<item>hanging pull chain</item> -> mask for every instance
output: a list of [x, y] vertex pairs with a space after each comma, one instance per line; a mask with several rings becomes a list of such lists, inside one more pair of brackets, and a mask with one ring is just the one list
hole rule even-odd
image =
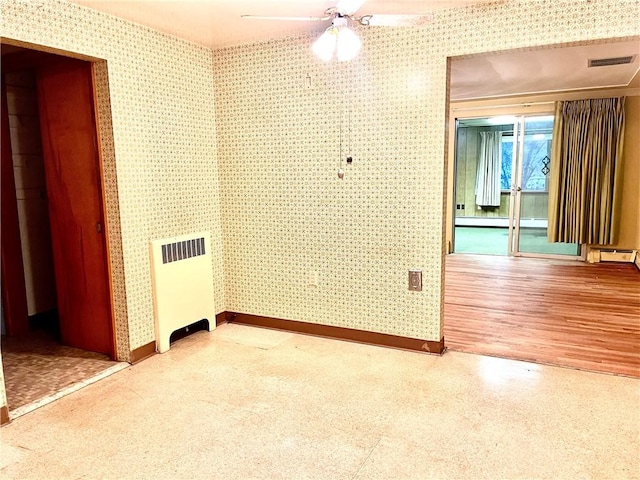
[[342, 158], [343, 150], [342, 146], [343, 126], [343, 110], [345, 109], [341, 109], [340, 114], [340, 129], [339, 146], [340, 150], [339, 154], [338, 175], [338, 179], [343, 179], [344, 175], [344, 172], [342, 168]]

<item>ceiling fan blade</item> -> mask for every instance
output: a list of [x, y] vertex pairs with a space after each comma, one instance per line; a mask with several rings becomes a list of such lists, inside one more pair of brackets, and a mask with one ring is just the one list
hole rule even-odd
[[424, 26], [434, 18], [431, 14], [396, 15], [392, 14], [371, 14], [369, 15], [365, 15], [357, 19], [362, 25], [371, 26], [387, 26], [410, 27], [415, 27]]
[[343, 15], [352, 15], [358, 11], [362, 6], [366, 0], [339, 0], [335, 8], [335, 11]]
[[300, 21], [321, 22], [329, 20], [333, 17], [330, 16], [318, 17], [310, 17], [312, 16], [304, 17], [282, 16], [271, 16], [249, 15], [241, 15], [241, 19], [242, 18], [253, 20], [264, 20], [287, 21]]

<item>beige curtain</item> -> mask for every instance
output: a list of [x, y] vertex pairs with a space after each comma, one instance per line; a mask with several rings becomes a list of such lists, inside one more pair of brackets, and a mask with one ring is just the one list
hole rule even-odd
[[550, 175], [548, 240], [552, 242], [581, 243], [606, 245], [614, 243], [617, 229], [617, 214], [615, 206], [618, 202], [621, 185], [620, 178], [624, 131], [624, 97], [613, 98], [557, 102], [553, 135]]
[[477, 166], [475, 192], [476, 205], [481, 206], [500, 207], [501, 181], [501, 167], [502, 151], [501, 147], [502, 131], [486, 131], [480, 133], [481, 139], [479, 160]]

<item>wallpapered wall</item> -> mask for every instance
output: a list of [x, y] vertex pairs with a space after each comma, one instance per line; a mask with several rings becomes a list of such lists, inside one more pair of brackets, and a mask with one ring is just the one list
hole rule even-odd
[[[127, 338], [131, 349], [154, 340], [148, 240], [205, 229], [213, 232], [216, 311], [226, 310], [336, 325], [433, 340], [441, 338], [443, 216], [447, 56], [640, 34], [636, 20], [640, 9], [638, 0], [513, 1], [437, 13], [433, 23], [423, 29], [362, 31], [363, 51], [352, 65], [322, 64], [312, 57], [307, 36], [216, 51], [213, 70], [210, 50], [62, 1], [0, 1], [2, 37], [106, 59], [98, 73], [109, 80], [99, 91], [110, 95], [114, 138], [104, 139], [115, 160], [107, 201], [112, 216], [120, 219], [123, 285], [116, 285], [116, 303], [127, 316], [118, 322], [119, 338]], [[407, 269], [420, 267], [425, 273], [423, 293], [407, 292]], [[342, 182], [336, 177], [342, 136], [342, 154], [355, 157]], [[308, 287], [308, 271], [318, 272], [318, 287]], [[112, 230], [109, 242], [120, 242]]]
[[56, 0], [30, 1], [3, 0], [0, 4], [1, 34], [5, 38], [106, 60], [97, 64], [97, 84], [105, 168], [106, 197], [114, 288], [118, 358], [127, 361], [129, 351], [154, 340], [154, 320], [150, 277], [149, 240], [205, 230], [212, 232], [216, 301], [217, 311], [224, 311], [224, 297], [220, 214], [215, 139], [215, 117], [213, 92], [212, 51], [175, 38], [83, 7]]
[[[442, 333], [442, 255], [447, 57], [638, 34], [638, 1], [583, 1], [530, 0], [505, 2], [435, 13], [434, 21], [422, 29], [360, 29], [364, 49], [351, 64], [323, 63], [310, 54], [311, 36], [222, 49], [214, 54], [218, 154], [221, 183], [227, 310], [231, 310], [439, 341]], [[424, 290], [420, 293], [407, 291], [407, 271], [413, 267], [424, 271]], [[336, 174], [342, 145], [342, 158], [352, 154], [354, 160], [341, 181]], [[318, 286], [309, 285], [309, 272], [318, 272]]]

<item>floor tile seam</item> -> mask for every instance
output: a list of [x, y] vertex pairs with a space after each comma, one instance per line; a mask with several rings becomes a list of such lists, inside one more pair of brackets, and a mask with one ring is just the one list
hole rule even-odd
[[[284, 339], [280, 341], [273, 345], [265, 346], [252, 345], [247, 343], [243, 343], [239, 340], [232, 338], [226, 338], [221, 335], [217, 336], [215, 331], [209, 332], [212, 340], [220, 341], [230, 345], [238, 345], [243, 346], [249, 348], [253, 348], [261, 350], [271, 350], [280, 346], [290, 340], [290, 337]], [[285, 331], [273, 330], [285, 334], [292, 334], [292, 332], [287, 332]]]
[[381, 433], [374, 446], [372, 447], [367, 455], [363, 461], [362, 461], [357, 470], [351, 478], [350, 480], [356, 480], [356, 479], [373, 454], [374, 452], [378, 447], [380, 443], [384, 436], [384, 433]]

